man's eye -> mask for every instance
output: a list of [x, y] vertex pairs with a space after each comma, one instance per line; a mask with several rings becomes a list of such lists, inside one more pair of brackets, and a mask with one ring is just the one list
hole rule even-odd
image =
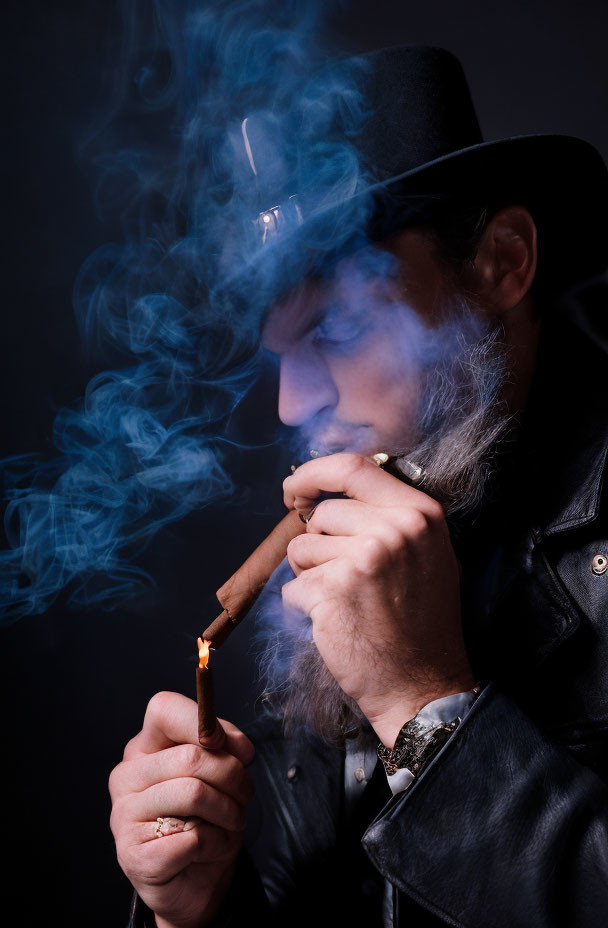
[[327, 311], [324, 316], [315, 327], [312, 333], [314, 343], [321, 346], [325, 345], [331, 347], [347, 346], [359, 340], [364, 334], [368, 326], [362, 311], [347, 310], [342, 307], [336, 307]]

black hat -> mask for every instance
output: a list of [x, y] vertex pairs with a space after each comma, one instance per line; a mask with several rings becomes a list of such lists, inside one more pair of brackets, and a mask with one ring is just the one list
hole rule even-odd
[[[333, 249], [343, 227], [377, 237], [387, 235], [407, 222], [407, 213], [400, 206], [419, 197], [458, 197], [466, 202], [494, 204], [520, 203], [530, 210], [539, 228], [539, 265], [558, 270], [562, 288], [602, 272], [607, 266], [608, 171], [598, 151], [585, 141], [569, 136], [537, 134], [484, 142], [462, 66], [452, 54], [440, 48], [395, 45], [347, 61], [350, 68], [355, 62], [361, 119], [358, 127], [347, 138], [359, 161], [356, 183], [334, 190], [331, 197], [316, 190], [309, 171], [304, 189], [298, 189], [298, 174], [275, 170], [276, 162], [264, 156], [255, 163], [256, 153], [267, 147], [265, 128], [254, 119], [243, 122], [242, 133], [248, 160], [256, 175], [259, 211], [254, 220], [260, 246], [249, 252], [250, 269], [275, 254], [284, 270], [288, 254], [297, 255], [297, 274], [304, 273]], [[334, 138], [339, 122], [339, 117], [332, 128]]]

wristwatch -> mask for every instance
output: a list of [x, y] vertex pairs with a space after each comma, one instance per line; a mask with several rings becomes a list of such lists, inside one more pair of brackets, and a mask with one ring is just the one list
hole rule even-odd
[[[415, 718], [407, 721], [399, 731], [392, 750], [379, 742], [377, 749], [378, 756], [384, 765], [387, 775], [391, 776], [401, 769], [406, 768], [415, 776], [435, 757], [461, 723], [462, 717], [458, 716], [453, 719], [430, 725], [419, 718], [425, 707], [423, 707]], [[481, 685], [476, 685], [470, 692], [471, 699], [470, 706], [481, 693]]]

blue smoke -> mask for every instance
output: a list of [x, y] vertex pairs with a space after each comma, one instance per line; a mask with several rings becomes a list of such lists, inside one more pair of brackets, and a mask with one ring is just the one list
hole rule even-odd
[[195, 3], [191, 0], [159, 0], [149, 3], [124, 2], [121, 60], [114, 70], [111, 105], [98, 114], [81, 148], [98, 173], [94, 202], [101, 213], [122, 216], [123, 241], [100, 248], [84, 263], [74, 287], [74, 309], [85, 349], [108, 367], [89, 382], [83, 399], [57, 414], [52, 435], [57, 453], [50, 461], [27, 455], [2, 462], [7, 550], [0, 552], [0, 610], [5, 622], [46, 610], [64, 590], [70, 603], [112, 608], [154, 583], [137, 563], [144, 546], [162, 527], [196, 509], [234, 497], [236, 482], [226, 466], [226, 423], [259, 374], [259, 327], [269, 301], [352, 237], [371, 207], [362, 196], [335, 217], [331, 207], [356, 193], [363, 175], [349, 140], [367, 117], [356, 85], [363, 63], [327, 64], [323, 18], [333, 4], [298, 0]]

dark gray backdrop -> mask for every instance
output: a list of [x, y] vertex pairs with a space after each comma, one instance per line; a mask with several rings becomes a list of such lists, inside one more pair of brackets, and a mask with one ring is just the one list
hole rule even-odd
[[[63, 925], [121, 926], [125, 921], [130, 891], [115, 862], [108, 822], [107, 776], [129, 738], [138, 730], [149, 695], [162, 688], [192, 693], [192, 640], [214, 608], [213, 591], [279, 516], [281, 464], [272, 457], [248, 463], [242, 479], [254, 488], [257, 471], [266, 467], [265, 493], [256, 495], [245, 511], [198, 514], [164, 532], [148, 553], [147, 562], [160, 581], [156, 599], [113, 614], [67, 612], [60, 601], [47, 615], [27, 618], [1, 632], [4, 766], [7, 779], [2, 810], [5, 846], [11, 857], [3, 897], [4, 912], [11, 901], [20, 907], [11, 924], [42, 925], [52, 918]], [[3, 5], [6, 67], [3, 119], [3, 195], [5, 243], [1, 312], [2, 440], [4, 454], [48, 449], [53, 411], [79, 395], [94, 369], [80, 357], [70, 302], [71, 286], [79, 266], [94, 247], [111, 238], [116, 229], [94, 218], [90, 184], [74, 157], [75, 144], [99, 93], [108, 46], [119, 41], [113, 0], [14, 0]], [[486, 138], [541, 131], [581, 135], [608, 156], [606, 37], [608, 8], [602, 1], [516, 0], [499, 4], [472, 0], [427, 0], [423, 3], [358, 0], [334, 18], [334, 27], [353, 52], [399, 42], [443, 45], [459, 55], [468, 74]], [[252, 716], [255, 688], [245, 629], [217, 656], [220, 713], [244, 725]], [[17, 894], [17, 878], [26, 880], [26, 894]]]

